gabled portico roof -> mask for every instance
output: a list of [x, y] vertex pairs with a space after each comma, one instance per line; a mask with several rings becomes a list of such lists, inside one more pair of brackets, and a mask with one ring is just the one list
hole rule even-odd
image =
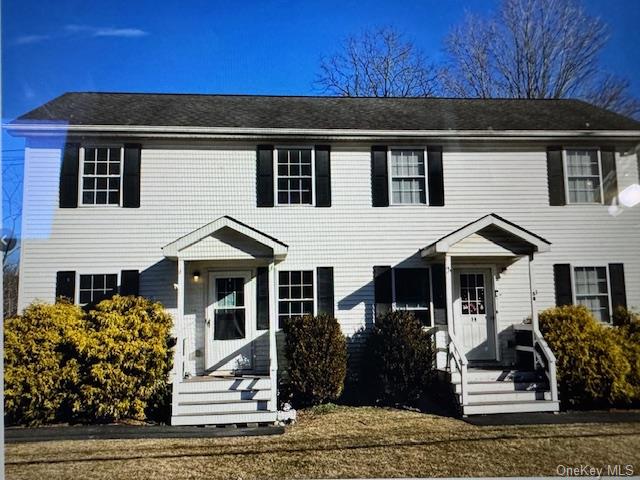
[[451, 248], [469, 236], [491, 227], [497, 228], [519, 241], [529, 245], [535, 252], [546, 252], [550, 250], [551, 243], [542, 237], [528, 230], [493, 213], [491, 213], [472, 222], [442, 237], [435, 242], [421, 249], [421, 253], [422, 257], [430, 257], [440, 254], [444, 254], [449, 252]]
[[184, 251], [193, 245], [206, 239], [217, 232], [223, 229], [229, 229], [242, 235], [272, 250], [274, 258], [283, 259], [286, 255], [289, 247], [284, 243], [271, 236], [245, 224], [229, 216], [223, 216], [210, 223], [198, 228], [168, 244], [162, 248], [163, 255], [168, 258], [177, 258], [181, 256], [180, 252]]

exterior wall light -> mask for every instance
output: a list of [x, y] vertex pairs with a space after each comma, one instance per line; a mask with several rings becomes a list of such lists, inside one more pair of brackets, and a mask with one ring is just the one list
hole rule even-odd
[[193, 280], [194, 282], [198, 282], [200, 278], [200, 272], [197, 270], [193, 272]]

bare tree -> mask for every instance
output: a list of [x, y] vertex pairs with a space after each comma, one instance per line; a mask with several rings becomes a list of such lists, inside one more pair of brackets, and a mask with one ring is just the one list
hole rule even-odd
[[4, 311], [3, 309], [4, 318], [8, 318], [17, 315], [18, 295], [19, 269], [17, 264], [6, 264], [3, 269], [3, 303]]
[[633, 103], [628, 92], [628, 83], [602, 75], [598, 57], [608, 39], [607, 25], [598, 18], [591, 16], [573, 0], [503, 0], [499, 12], [488, 18], [468, 15], [460, 26], [453, 29], [446, 39], [445, 47], [449, 60], [444, 77], [444, 84], [449, 93], [458, 96], [518, 98], [582, 98], [602, 106], [615, 109], [628, 114]]
[[424, 97], [435, 95], [438, 75], [434, 67], [430, 66], [423, 55], [410, 41], [406, 41], [397, 30], [388, 27], [375, 30], [368, 30], [357, 36], [351, 36], [346, 39], [340, 52], [321, 60], [319, 73], [316, 83], [323, 92], [343, 96], [399, 97], [420, 96]]
[[[9, 155], [3, 152], [2, 165], [3, 214], [2, 223], [2, 233], [10, 238], [16, 238], [19, 223], [21, 219], [22, 210], [21, 205], [22, 182], [21, 173], [23, 164], [21, 156], [15, 155]], [[19, 269], [18, 262], [19, 242], [15, 241], [2, 251], [3, 287], [4, 318], [15, 315], [17, 311], [18, 287], [18, 277]]]

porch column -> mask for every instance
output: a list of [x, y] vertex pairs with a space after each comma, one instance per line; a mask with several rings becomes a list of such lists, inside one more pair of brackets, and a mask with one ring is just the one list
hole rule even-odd
[[269, 299], [269, 356], [270, 370], [269, 370], [271, 390], [270, 405], [271, 403], [271, 411], [278, 411], [277, 396], [277, 374], [278, 366], [277, 353], [276, 334], [277, 324], [276, 303], [277, 299], [276, 292], [276, 275], [275, 260], [269, 264], [268, 271]]
[[533, 253], [529, 255], [529, 260], [528, 264], [529, 270], [530, 294], [531, 307], [532, 325], [534, 330], [538, 330], [539, 324], [538, 319], [538, 315], [536, 303], [537, 290], [536, 288], [534, 266], [534, 255]]
[[175, 321], [174, 329], [176, 340], [176, 344], [174, 350], [174, 357], [173, 362], [174, 366], [174, 370], [172, 394], [172, 416], [174, 408], [178, 403], [179, 385], [184, 378], [184, 327], [183, 323], [184, 309], [184, 283], [185, 261], [179, 258], [177, 262], [177, 281], [176, 285], [177, 305], [177, 313]]
[[453, 323], [454, 319], [453, 312], [453, 305], [452, 298], [453, 300], [452, 283], [452, 262], [450, 254], [445, 254], [445, 269], [445, 287], [446, 309], [446, 316], [448, 328], [448, 332], [455, 335], [455, 331]]

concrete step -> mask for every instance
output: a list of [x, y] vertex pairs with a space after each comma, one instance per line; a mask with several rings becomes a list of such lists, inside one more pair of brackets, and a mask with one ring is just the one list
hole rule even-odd
[[559, 411], [559, 402], [547, 400], [538, 400], [536, 401], [529, 401], [523, 402], [519, 401], [503, 402], [490, 402], [478, 403], [471, 405], [467, 405], [463, 407], [463, 415], [469, 415], [488, 414], [511, 413], [536, 412], [554, 412]]
[[267, 411], [269, 402], [265, 400], [240, 400], [232, 403], [225, 401], [195, 401], [184, 402], [180, 401], [173, 409], [173, 415], [195, 415], [216, 414], [230, 412], [244, 412]]
[[494, 392], [488, 391], [484, 392], [470, 392], [468, 399], [468, 404], [487, 403], [494, 403], [518, 401], [550, 400], [551, 398], [550, 392], [540, 391], [520, 391], [516, 392], [492, 391]]
[[262, 390], [271, 388], [271, 383], [269, 377], [196, 377], [178, 383], [178, 393], [206, 393], [245, 390]]
[[[467, 381], [470, 383], [473, 382], [489, 382], [496, 381], [521, 383], [522, 382], [540, 381], [538, 373], [533, 371], [513, 370], [505, 370], [473, 369], [469, 369], [467, 373], [468, 375]], [[454, 372], [450, 374], [450, 380], [452, 384], [460, 383], [460, 372]]]
[[[501, 381], [490, 381], [488, 382], [471, 382], [467, 383], [467, 392], [471, 393], [476, 392], [495, 392], [530, 391], [543, 391], [549, 389], [547, 382], [523, 382]], [[461, 383], [457, 383], [453, 385], [455, 393], [461, 393]]]
[[171, 422], [172, 425], [221, 425], [230, 424], [253, 423], [271, 423], [275, 422], [277, 413], [268, 411], [238, 412], [232, 411], [220, 414], [188, 415], [172, 415]]
[[178, 396], [180, 402], [207, 401], [222, 401], [231, 402], [243, 400], [270, 400], [272, 390], [268, 389], [257, 390], [247, 389], [245, 390], [208, 391], [206, 392], [183, 392], [179, 390]]

